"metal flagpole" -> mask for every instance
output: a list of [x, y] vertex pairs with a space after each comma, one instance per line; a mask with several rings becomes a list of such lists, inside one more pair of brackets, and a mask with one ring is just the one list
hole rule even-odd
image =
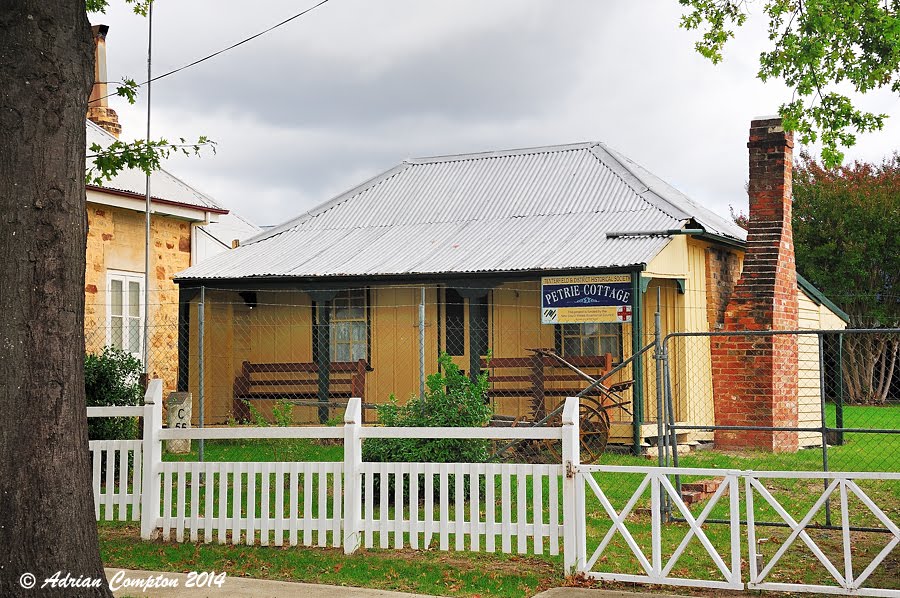
[[[145, 210], [146, 214], [145, 229], [145, 266], [144, 299], [143, 344], [143, 359], [145, 378], [146, 383], [149, 375], [149, 326], [150, 308], [149, 304], [150, 290], [150, 255], [151, 233], [151, 200], [150, 173], [145, 173]], [[149, 147], [150, 135], [152, 68], [152, 16], [153, 4], [151, 0], [148, 7], [148, 42], [147, 65], [147, 84], [146, 88], [147, 100], [147, 111], [146, 142]]]

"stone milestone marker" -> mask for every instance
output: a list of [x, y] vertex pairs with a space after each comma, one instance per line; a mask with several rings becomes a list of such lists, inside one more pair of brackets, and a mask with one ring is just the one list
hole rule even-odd
[[[192, 396], [190, 392], [171, 392], [167, 400], [168, 422], [169, 428], [178, 429], [183, 429], [190, 428], [192, 415]], [[166, 450], [171, 453], [182, 454], [189, 453], [191, 449], [191, 441], [187, 439], [166, 440]]]

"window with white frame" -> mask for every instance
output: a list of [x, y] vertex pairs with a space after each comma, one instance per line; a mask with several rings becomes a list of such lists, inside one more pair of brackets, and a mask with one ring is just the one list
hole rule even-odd
[[332, 360], [336, 362], [353, 362], [368, 358], [368, 326], [366, 289], [355, 289], [340, 292], [333, 301], [330, 330], [331, 336], [331, 348]]
[[622, 357], [622, 325], [617, 323], [584, 323], [582, 324], [564, 324], [559, 327], [557, 340], [562, 356], [600, 356], [611, 353], [615, 362], [620, 362]]
[[144, 312], [143, 299], [144, 277], [142, 273], [108, 272], [107, 277], [107, 345], [127, 352], [142, 360], [142, 335]]

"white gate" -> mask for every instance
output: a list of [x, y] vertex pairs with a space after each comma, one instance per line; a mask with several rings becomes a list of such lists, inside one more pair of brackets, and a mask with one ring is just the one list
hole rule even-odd
[[[602, 580], [726, 589], [743, 589], [740, 561], [741, 554], [740, 515], [738, 472], [718, 470], [646, 467], [582, 466], [578, 468], [579, 491], [588, 486], [613, 524], [588, 558], [586, 547], [579, 561], [579, 569], [590, 577]], [[694, 517], [667, 476], [677, 475], [725, 477], [698, 517]], [[720, 580], [692, 579], [670, 576], [692, 538], [697, 538], [713, 561], [721, 576]], [[703, 526], [712, 511], [727, 490], [728, 494], [730, 521], [730, 544], [726, 553], [722, 555], [706, 535]], [[621, 511], [617, 512], [602, 489], [604, 473], [643, 474], [643, 479]], [[618, 532], [644, 571], [641, 575], [628, 574], [602, 569], [601, 558]], [[678, 547], [664, 560], [662, 545], [662, 508], [666, 497], [687, 523], [688, 528]], [[628, 520], [638, 502], [650, 487], [651, 533], [651, 548], [649, 558], [634, 539]]]
[[[748, 472], [744, 475], [746, 492], [750, 579], [747, 588], [752, 589], [798, 592], [832, 593], [865, 596], [900, 596], [900, 591], [876, 588], [862, 587], [874, 571], [900, 542], [900, 529], [868, 495], [857, 485], [855, 480], [900, 480], [900, 474], [892, 473], [757, 472]], [[848, 499], [851, 494], [856, 496], [871, 512], [892, 536], [883, 549], [858, 574], [854, 575], [850, 517]], [[835, 586], [766, 582], [767, 578], [782, 557], [798, 538], [803, 542], [839, 585]], [[763, 479], [779, 479], [821, 479], [830, 481], [814, 504], [798, 523], [760, 481]], [[805, 530], [836, 491], [839, 495], [842, 542], [842, 573]], [[768, 562], [759, 563], [757, 549], [754, 501], [757, 494], [771, 507], [791, 530], [790, 534]]]
[[[586, 536], [586, 518], [577, 522], [578, 551], [576, 569], [590, 578], [613, 581], [739, 590], [743, 589], [890, 597], [900, 597], [900, 590], [865, 586], [873, 572], [900, 543], [900, 526], [855, 482], [859, 480], [900, 481], [899, 473], [765, 472], [707, 469], [608, 466], [575, 466], [575, 473], [580, 515], [587, 517], [585, 498], [595, 497], [612, 525], [589, 551]], [[854, 542], [848, 498], [855, 496], [882, 527], [888, 539], [882, 550], [860, 569], [853, 566]], [[833, 585], [769, 581], [785, 553], [800, 539], [837, 584]], [[826, 480], [827, 484], [812, 506], [798, 522], [763, 483], [766, 479], [801, 480]], [[699, 514], [694, 516], [669, 479], [676, 475], [723, 479]], [[829, 555], [807, 532], [829, 499], [840, 504], [839, 523], [832, 530], [841, 532], [841, 553]], [[715, 564], [720, 579], [674, 577], [670, 574], [693, 538], [697, 539]], [[780, 520], [773, 522], [789, 529], [790, 533], [767, 561], [758, 550], [757, 538], [759, 526], [772, 524], [758, 522], [755, 502], [761, 498], [766, 509], [775, 512]], [[663, 555], [663, 503], [668, 497], [674, 515], [688, 525], [684, 537], [667, 558]], [[610, 502], [603, 474], [620, 474], [608, 483], [621, 484], [623, 473], [643, 478], [620, 512]], [[618, 533], [643, 570], [641, 574], [619, 572], [613, 560], [603, 560], [612, 540]], [[649, 556], [634, 539], [634, 528], [641, 525], [633, 516], [638, 503], [650, 489], [651, 546]], [[724, 525], [729, 529], [729, 544], [721, 555], [704, 531], [704, 525]], [[727, 522], [708, 523], [709, 515], [727, 492], [729, 505]], [[745, 585], [741, 565], [743, 535], [741, 525], [745, 525], [749, 580]], [[895, 513], [897, 507], [892, 504], [888, 511]], [[740, 495], [743, 477], [744, 496]], [[746, 514], [746, 522], [741, 521], [742, 514]]]

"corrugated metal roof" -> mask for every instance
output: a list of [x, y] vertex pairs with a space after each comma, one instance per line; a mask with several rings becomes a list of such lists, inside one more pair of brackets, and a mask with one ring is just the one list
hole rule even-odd
[[269, 277], [381, 276], [453, 273], [505, 272], [625, 267], [648, 263], [669, 241], [670, 236], [606, 237], [606, 232], [655, 231], [701, 226], [712, 233], [742, 240], [744, 231], [695, 203], [636, 164], [599, 142], [578, 144], [408, 160], [304, 214], [248, 240], [241, 247], [212, 258], [177, 275], [181, 279], [207, 279]]
[[[219, 212], [227, 211], [220, 206], [210, 197], [189, 185], [164, 169], [159, 169], [151, 174], [151, 192], [152, 198], [203, 209], [208, 209]], [[136, 169], [126, 169], [114, 176], [108, 181], [104, 181], [102, 187], [96, 188], [101, 191], [105, 189], [137, 194], [143, 196], [145, 192], [145, 175], [143, 171]], [[87, 119], [86, 124], [86, 140], [89, 156], [91, 153], [90, 148], [95, 142], [105, 149], [117, 139], [102, 128]], [[90, 158], [87, 165], [90, 167]]]

